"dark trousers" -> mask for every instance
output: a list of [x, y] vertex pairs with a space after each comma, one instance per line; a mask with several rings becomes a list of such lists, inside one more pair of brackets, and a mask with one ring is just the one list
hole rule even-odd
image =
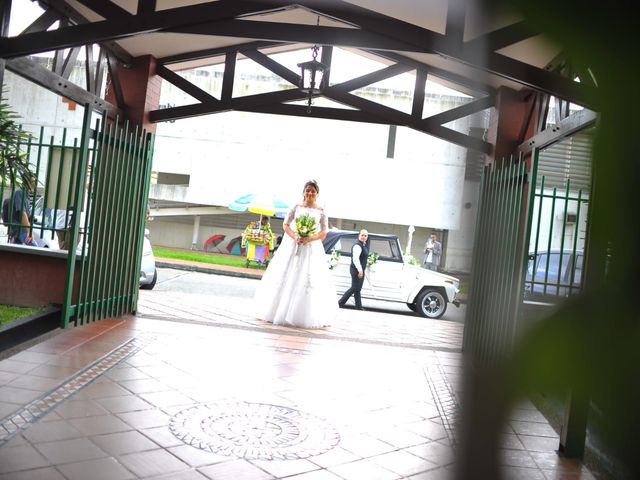
[[364, 274], [362, 278], [358, 278], [358, 271], [354, 268], [350, 268], [351, 280], [351, 286], [343, 295], [339, 301], [339, 305], [344, 305], [353, 294], [357, 310], [358, 309], [362, 309], [361, 296], [360, 292], [363, 286], [364, 280]]

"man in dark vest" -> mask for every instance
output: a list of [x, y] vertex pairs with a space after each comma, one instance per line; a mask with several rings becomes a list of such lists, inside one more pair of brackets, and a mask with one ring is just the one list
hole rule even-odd
[[369, 251], [366, 245], [368, 237], [368, 231], [364, 229], [359, 232], [358, 241], [352, 246], [351, 253], [352, 260], [350, 265], [351, 283], [351, 287], [344, 294], [339, 301], [339, 306], [343, 307], [352, 294], [353, 294], [357, 310], [363, 310], [360, 293], [364, 282], [365, 270], [367, 263]]

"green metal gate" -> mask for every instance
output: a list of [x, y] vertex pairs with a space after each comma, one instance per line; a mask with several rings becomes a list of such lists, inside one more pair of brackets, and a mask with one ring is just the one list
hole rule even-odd
[[511, 157], [510, 161], [505, 161], [499, 166], [492, 165], [485, 167], [481, 183], [479, 208], [475, 236], [475, 248], [472, 265], [469, 302], [465, 324], [463, 347], [465, 351], [472, 353], [477, 361], [488, 364], [503, 358], [510, 351], [516, 331], [516, 319], [520, 301], [523, 237], [521, 230], [524, 226], [523, 204], [527, 182], [526, 163], [522, 157], [518, 159]]
[[104, 117], [96, 123], [95, 129], [90, 128], [91, 114], [90, 107], [86, 106], [81, 144], [78, 150], [77, 170], [79, 174], [74, 176], [73, 198], [78, 199], [75, 210], [84, 213], [80, 215], [72, 215], [69, 233], [71, 246], [78, 245], [78, 249], [69, 247], [64, 301], [62, 315], [62, 326], [66, 327], [71, 322], [77, 325], [105, 318], [136, 312], [141, 258], [153, 148], [153, 135], [130, 127], [128, 122], [109, 121]]

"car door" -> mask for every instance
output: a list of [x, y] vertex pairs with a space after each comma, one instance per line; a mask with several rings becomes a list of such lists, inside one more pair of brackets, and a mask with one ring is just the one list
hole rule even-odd
[[363, 295], [365, 292], [365, 287], [367, 296], [383, 300], [398, 301], [403, 301], [404, 295], [402, 289], [402, 283], [405, 265], [403, 261], [397, 238], [395, 237], [378, 236], [370, 234], [368, 241], [369, 253], [374, 252], [378, 254], [378, 261], [367, 270], [365, 277], [365, 285], [363, 289]]
[[337, 293], [341, 294], [351, 287], [351, 282], [350, 268], [351, 260], [351, 248], [357, 240], [357, 233], [348, 233], [346, 234], [340, 234], [335, 242], [326, 250], [328, 263], [331, 257], [331, 253], [334, 249], [339, 255], [338, 263], [331, 268], [331, 272], [336, 286]]

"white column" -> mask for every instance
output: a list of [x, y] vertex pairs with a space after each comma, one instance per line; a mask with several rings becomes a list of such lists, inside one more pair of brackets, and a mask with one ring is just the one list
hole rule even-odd
[[196, 215], [194, 218], [193, 234], [192, 239], [192, 243], [191, 248], [192, 250], [196, 250], [198, 249], [197, 244], [199, 235], [200, 221], [200, 215]]
[[412, 237], [414, 232], [415, 232], [415, 227], [411, 224], [408, 228], [408, 236], [407, 245], [405, 251], [406, 253], [410, 254], [411, 252]]

